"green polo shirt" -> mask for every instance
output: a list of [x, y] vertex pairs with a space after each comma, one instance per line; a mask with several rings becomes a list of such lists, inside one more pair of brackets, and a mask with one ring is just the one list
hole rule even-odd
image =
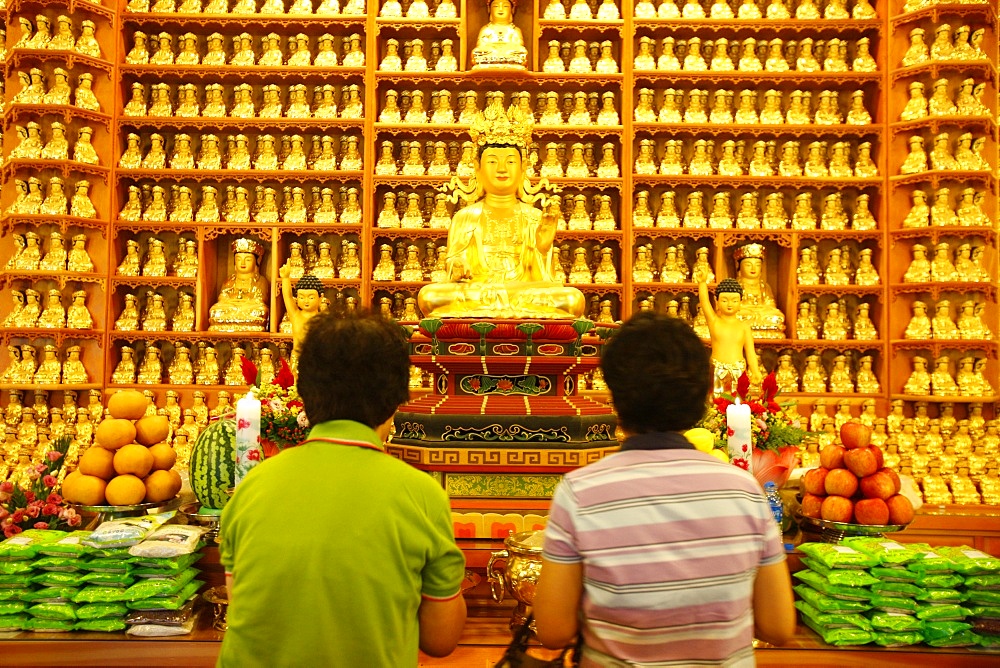
[[430, 476], [385, 453], [373, 429], [352, 421], [331, 421], [314, 426], [309, 437], [356, 442], [356, 446], [314, 441], [289, 449], [255, 467], [242, 482], [222, 513], [220, 559], [235, 581], [218, 666], [262, 666], [401, 667], [418, 665], [418, 610], [422, 598], [447, 599], [459, 594], [464, 574], [464, 556], [455, 543], [447, 494]]

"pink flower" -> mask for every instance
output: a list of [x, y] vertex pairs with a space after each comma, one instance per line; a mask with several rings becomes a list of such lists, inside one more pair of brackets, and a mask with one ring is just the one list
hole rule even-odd
[[0, 503], [5, 503], [11, 499], [12, 495], [13, 494], [0, 492]]
[[47, 472], [49, 467], [45, 464], [41, 463], [34, 465], [35, 472], [36, 470], [39, 474]]
[[82, 519], [80, 515], [74, 515], [66, 519], [67, 524], [71, 527], [75, 527], [80, 525]]
[[25, 514], [32, 519], [37, 518], [41, 512], [41, 507], [33, 504], [28, 506], [25, 510]]
[[245, 418], [240, 418], [237, 423], [237, 429], [240, 430], [249, 429], [251, 422]]
[[309, 422], [307, 417], [304, 411], [301, 411], [298, 415], [296, 420], [298, 425], [303, 428], [309, 428]]
[[14, 488], [12, 481], [5, 481], [0, 484], [0, 492], [9, 493], [13, 492]]
[[1, 522], [9, 516], [9, 511], [5, 508], [1, 506], [0, 507], [0, 522]]
[[29, 479], [33, 482], [38, 480], [41, 476], [41, 473], [32, 469], [29, 469], [27, 474]]
[[55, 462], [63, 456], [62, 453], [56, 450], [51, 450], [47, 453], [47, 457], [50, 462]]
[[33, 525], [35, 529], [42, 530], [46, 530], [50, 527], [48, 522], [40, 521], [42, 522], [37, 522]]
[[63, 499], [60, 494], [56, 493], [50, 493], [45, 501], [48, 504], [57, 504], [55, 505], [61, 504]]
[[58, 481], [55, 476], [47, 475], [43, 477], [43, 482], [46, 487], [51, 488], [55, 487]]

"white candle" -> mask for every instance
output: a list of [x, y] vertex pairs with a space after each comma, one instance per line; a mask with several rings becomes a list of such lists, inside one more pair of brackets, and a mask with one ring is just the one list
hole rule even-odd
[[751, 411], [748, 404], [734, 403], [727, 407], [726, 413], [728, 432], [728, 449], [731, 462], [740, 467], [752, 472], [752, 462]]
[[242, 479], [261, 459], [260, 443], [261, 419], [261, 402], [255, 397], [253, 388], [236, 403], [236, 416], [237, 426], [236, 430], [235, 467], [235, 484], [238, 485]]

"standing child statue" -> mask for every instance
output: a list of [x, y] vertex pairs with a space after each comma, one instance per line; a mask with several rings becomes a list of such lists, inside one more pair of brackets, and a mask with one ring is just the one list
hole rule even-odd
[[307, 327], [308, 321], [319, 312], [323, 285], [319, 279], [310, 274], [303, 275], [297, 282], [293, 293], [291, 282], [291, 268], [286, 264], [279, 269], [279, 275], [281, 279], [283, 301], [292, 327], [293, 343], [293, 350], [291, 358], [291, 368], [294, 373], [297, 369], [298, 354], [301, 342], [304, 338]]
[[716, 304], [714, 309], [711, 304], [706, 279], [703, 271], [695, 277], [699, 284], [699, 299], [709, 331], [712, 345], [711, 359], [713, 364], [713, 391], [716, 396], [724, 392], [735, 392], [737, 380], [746, 371], [752, 384], [759, 385], [762, 381], [751, 328], [749, 324], [739, 319], [743, 290], [741, 284], [734, 279], [728, 278], [719, 282], [715, 290]]

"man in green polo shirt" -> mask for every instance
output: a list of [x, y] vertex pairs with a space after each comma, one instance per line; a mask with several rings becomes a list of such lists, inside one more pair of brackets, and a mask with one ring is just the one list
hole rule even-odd
[[417, 665], [418, 648], [431, 656], [447, 656], [456, 646], [467, 614], [460, 588], [464, 575], [464, 556], [455, 544], [447, 495], [430, 476], [386, 454], [383, 448], [397, 407], [408, 399], [409, 357], [398, 325], [372, 314], [342, 319], [320, 314], [311, 320], [301, 349], [297, 387], [312, 427], [306, 442], [260, 464], [244, 479], [221, 515], [221, 552], [230, 598], [228, 624], [217, 665], [222, 666], [311, 666], [393, 668]]

